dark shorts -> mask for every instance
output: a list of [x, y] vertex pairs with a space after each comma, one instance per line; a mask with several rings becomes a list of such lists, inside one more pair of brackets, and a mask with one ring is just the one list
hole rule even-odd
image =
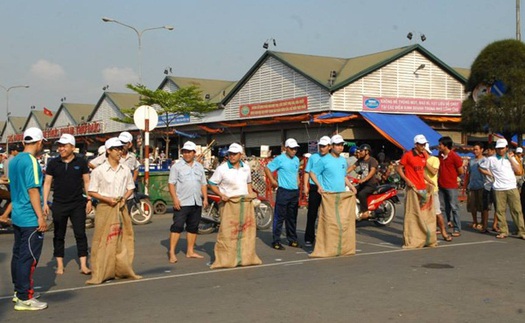
[[180, 210], [175, 210], [173, 217], [173, 223], [170, 228], [170, 232], [176, 233], [180, 233], [184, 231], [184, 225], [186, 225], [186, 231], [189, 233], [198, 233], [198, 226], [201, 218], [202, 208], [201, 206], [195, 206], [182, 206]]
[[492, 190], [487, 190], [483, 189], [483, 210], [486, 211], [490, 211], [491, 209], [491, 205], [494, 205], [495, 207], [495, 200], [494, 191]]
[[479, 189], [477, 190], [470, 190], [467, 200], [467, 211], [472, 213], [477, 212], [481, 212], [485, 210], [484, 203], [484, 198], [483, 196], [486, 191], [485, 189]]

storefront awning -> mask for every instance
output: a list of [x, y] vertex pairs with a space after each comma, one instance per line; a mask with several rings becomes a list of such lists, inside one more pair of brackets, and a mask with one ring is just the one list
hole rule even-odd
[[430, 146], [436, 146], [439, 140], [442, 136], [423, 121], [417, 115], [395, 114], [388, 114], [368, 112], [361, 112], [361, 114], [367, 122], [369, 122], [378, 132], [395, 145], [405, 150], [409, 150], [414, 147], [413, 138], [418, 134], [423, 134], [429, 142]]

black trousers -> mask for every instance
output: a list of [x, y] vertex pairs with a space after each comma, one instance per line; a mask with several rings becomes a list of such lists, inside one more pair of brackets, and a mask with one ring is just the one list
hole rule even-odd
[[360, 204], [360, 211], [361, 213], [367, 211], [368, 211], [368, 205], [367, 200], [368, 196], [372, 194], [375, 189], [377, 185], [366, 185], [361, 184], [358, 189], [357, 196], [358, 199]]
[[282, 231], [283, 222], [285, 223], [286, 229], [286, 235], [289, 242], [294, 242], [298, 240], [296, 230], [298, 210], [299, 190], [290, 190], [279, 187], [277, 191], [274, 215], [273, 228], [273, 242], [279, 242]]
[[318, 213], [322, 200], [322, 196], [318, 192], [318, 186], [313, 184], [309, 184], [308, 208], [307, 215], [307, 220], [305, 232], [305, 236], [304, 238], [305, 242], [315, 242], [315, 224], [318, 217]]
[[71, 219], [72, 224], [77, 247], [78, 257], [83, 257], [88, 255], [88, 243], [85, 230], [86, 214], [85, 207], [86, 209], [86, 201], [79, 202], [64, 204], [54, 202], [51, 208], [53, 213], [54, 235], [53, 240], [54, 250], [53, 257], [64, 257], [64, 250], [66, 230], [67, 230], [68, 219]]

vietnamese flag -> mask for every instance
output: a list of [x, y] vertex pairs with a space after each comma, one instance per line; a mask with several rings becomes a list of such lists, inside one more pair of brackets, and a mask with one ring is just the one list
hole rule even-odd
[[53, 115], [52, 111], [48, 109], [45, 107], [43, 109], [44, 115], [46, 115], [50, 117], [54, 116]]

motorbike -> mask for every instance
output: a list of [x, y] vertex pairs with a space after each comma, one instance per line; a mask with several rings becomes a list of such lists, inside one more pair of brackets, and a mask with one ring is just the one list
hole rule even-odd
[[[365, 220], [370, 221], [379, 226], [387, 226], [392, 222], [395, 216], [396, 212], [395, 204], [400, 202], [400, 201], [397, 195], [397, 191], [396, 187], [390, 184], [383, 184], [385, 185], [379, 185], [367, 198], [368, 206], [371, 216]], [[361, 221], [359, 209], [359, 200], [356, 200], [356, 220]], [[358, 184], [358, 179], [354, 178], [349, 178], [352, 183]]]
[[[198, 230], [198, 234], [209, 234], [215, 231], [220, 225], [219, 205], [221, 202], [221, 198], [210, 191], [208, 191], [208, 204], [207, 208], [203, 208]], [[258, 196], [254, 203], [255, 207], [256, 228], [259, 230], [263, 230], [267, 229], [272, 225], [273, 219], [273, 208], [267, 199], [261, 196]]]
[[132, 223], [136, 225], [141, 225], [149, 223], [152, 217], [154, 212], [154, 208], [149, 199], [149, 196], [143, 193], [135, 191], [134, 193], [134, 197], [126, 202], [131, 219]]

